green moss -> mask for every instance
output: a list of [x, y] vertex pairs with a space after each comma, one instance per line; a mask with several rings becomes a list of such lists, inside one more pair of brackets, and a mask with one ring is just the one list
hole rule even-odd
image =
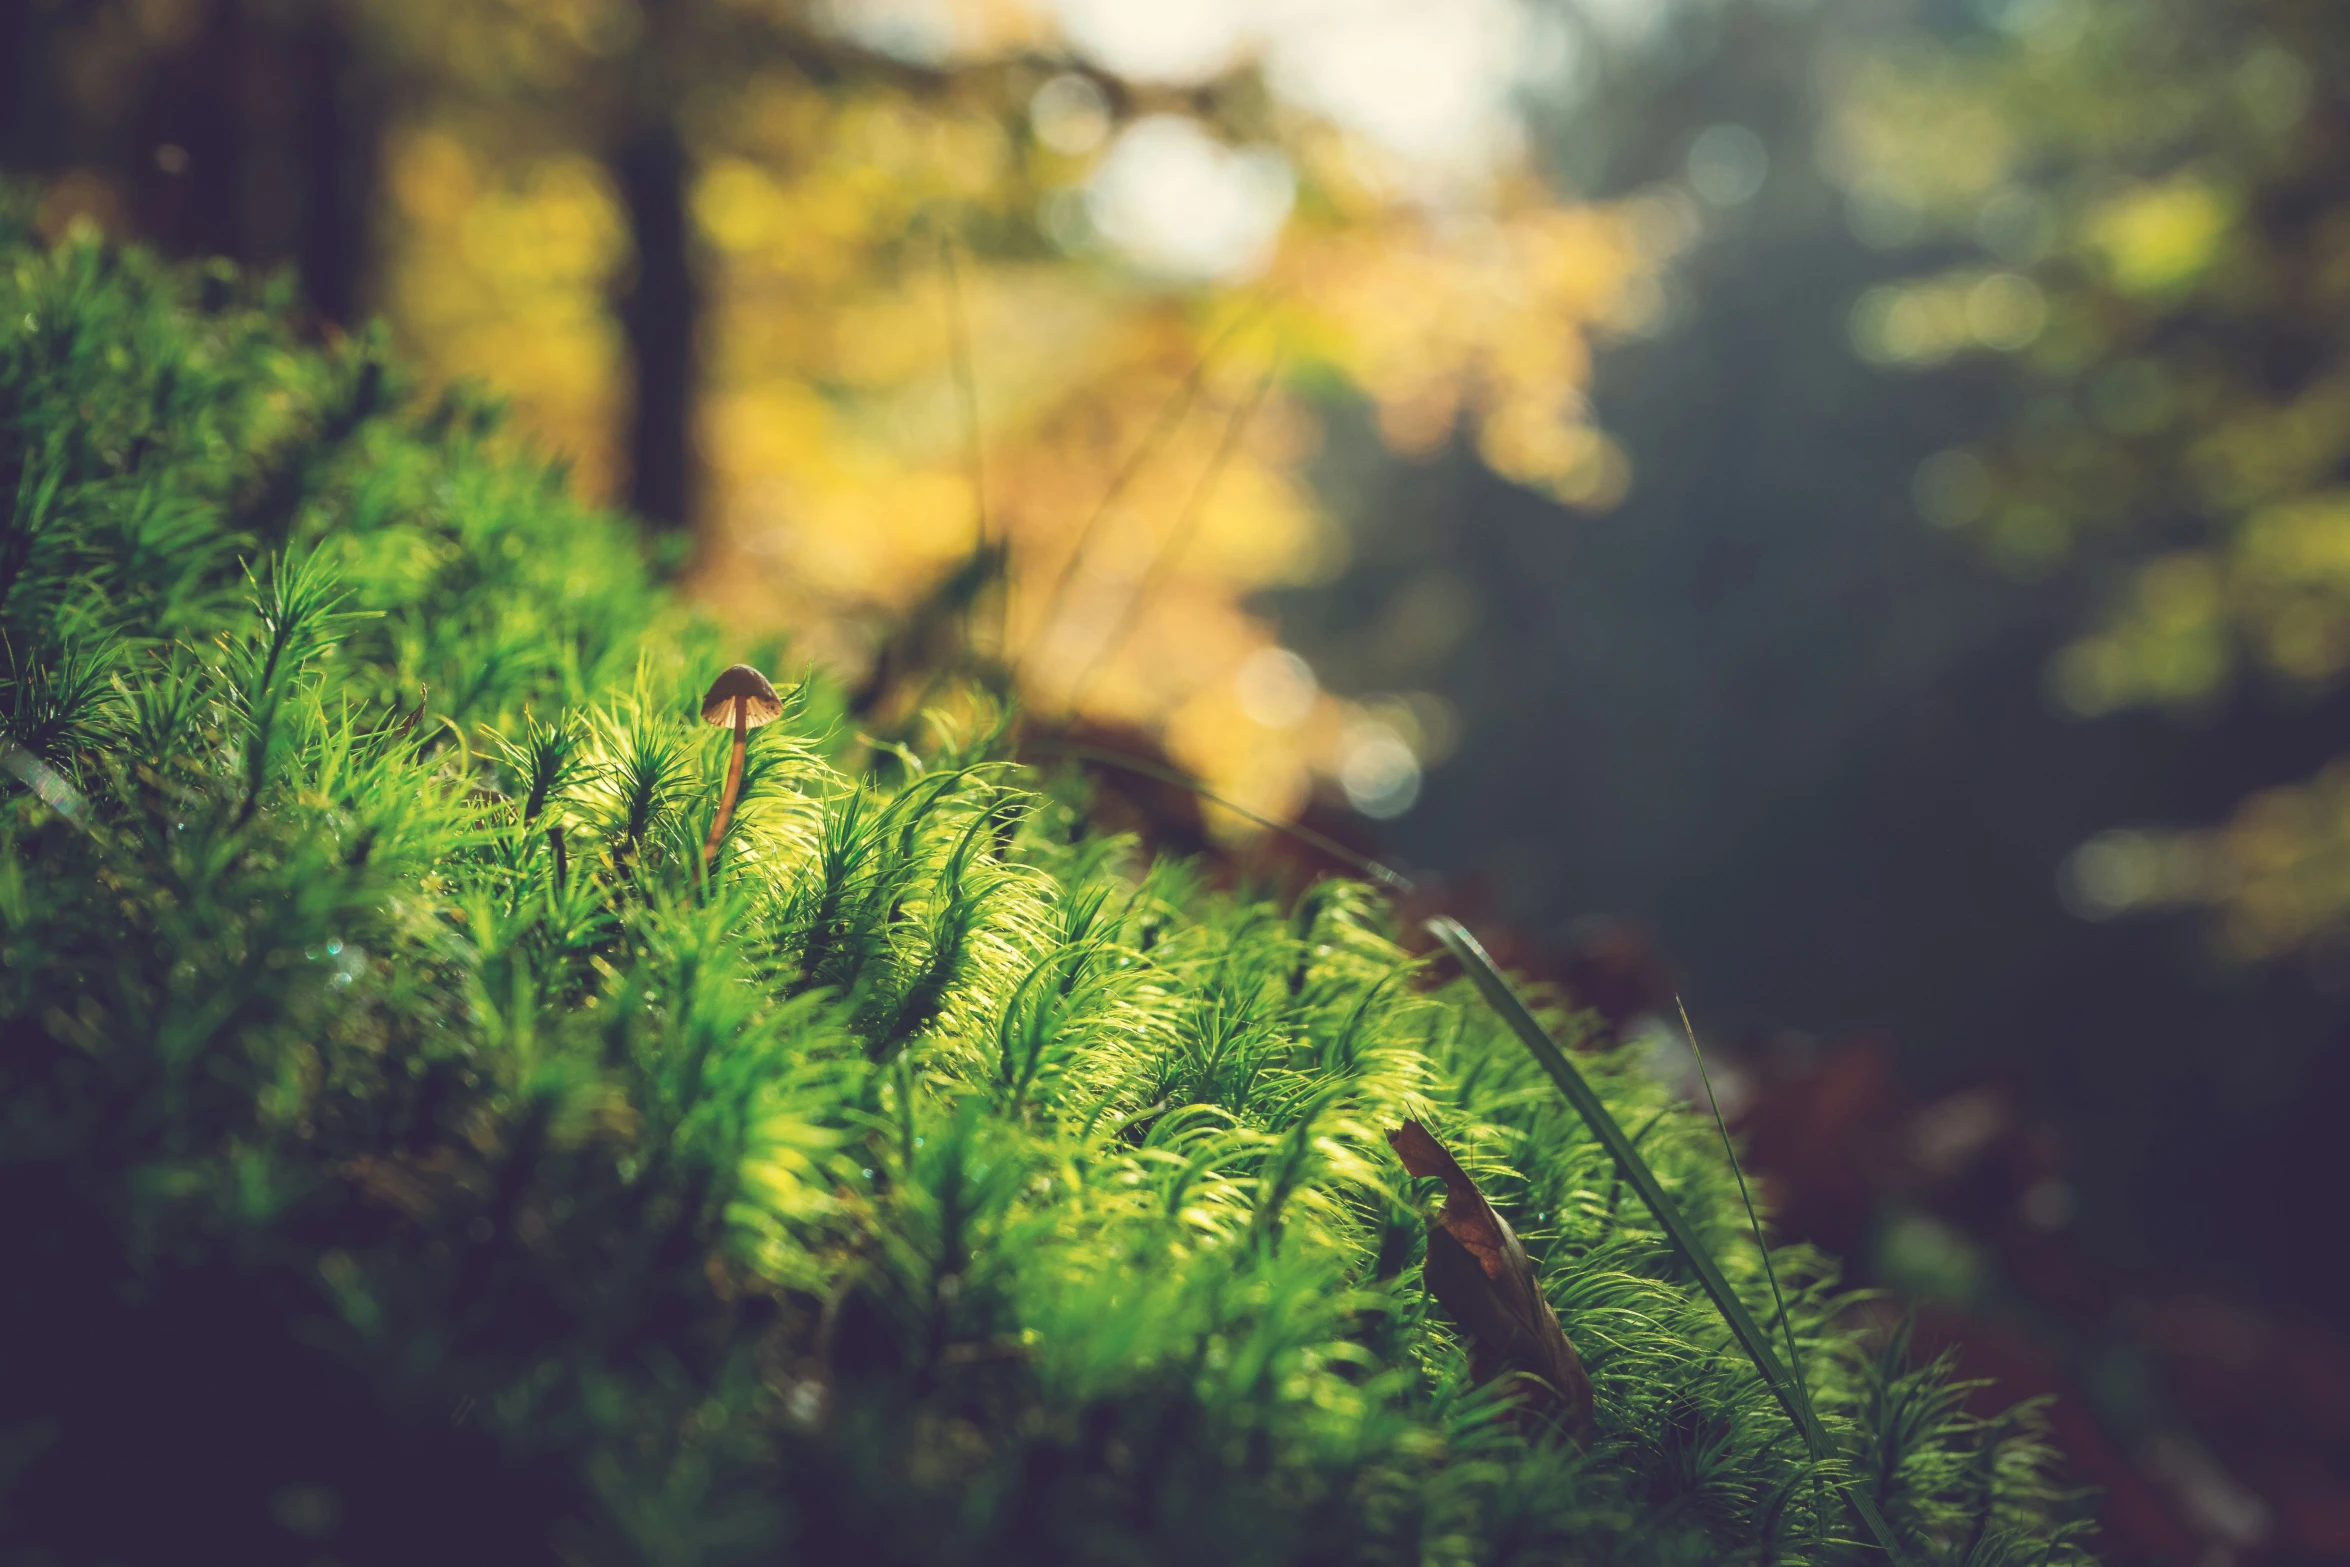
[[[1033, 776], [945, 726], [927, 754], [850, 771], [820, 682], [753, 739], [742, 807], [713, 872], [700, 859], [729, 736], [695, 720], [699, 688], [733, 651], [649, 579], [626, 521], [583, 507], [468, 394], [421, 402], [374, 341], [307, 348], [234, 276], [84, 243], [46, 248], [0, 233], [0, 605], [11, 782], [0, 833], [0, 1545], [47, 1560], [1138, 1562], [1832, 1561], [1873, 1557], [1781, 1410], [1560, 1096], [1465, 984], [1426, 990], [1370, 890], [1325, 882], [1291, 903], [1206, 891], [1198, 871], [1089, 832], [1077, 785]], [[1925, 1560], [2085, 1561], [2030, 1408], [1989, 1423], [1962, 1414], [1951, 1372], [1844, 1329], [1824, 1258], [1778, 1253], [1811, 1389], [1843, 1458]], [[1588, 1455], [1524, 1438], [1419, 1283], [1425, 1205], [1383, 1135], [1411, 1114], [1445, 1138], [1524, 1237], [1596, 1385], [1599, 1438]], [[1628, 1062], [1598, 1055], [1589, 1071], [1760, 1317], [1770, 1299], [1720, 1143]]]

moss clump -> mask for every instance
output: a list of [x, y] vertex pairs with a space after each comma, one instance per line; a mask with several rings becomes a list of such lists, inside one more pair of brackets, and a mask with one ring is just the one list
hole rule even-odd
[[[731, 735], [696, 719], [701, 685], [730, 658], [691, 612], [650, 585], [626, 524], [573, 502], [556, 474], [502, 450], [479, 401], [419, 402], [371, 342], [304, 349], [236, 279], [79, 242], [52, 249], [0, 234], [0, 603], [10, 784], [0, 837], [0, 1546], [49, 1561], [1702, 1562], [1873, 1558], [1779, 1409], [1576, 1119], [1464, 984], [1426, 993], [1368, 890], [1327, 881], [1289, 903], [1206, 891], [1197, 872], [1090, 832], [1074, 785], [1038, 780], [947, 727], [927, 752], [852, 768], [816, 689], [752, 736], [737, 817], [710, 872], [701, 853]], [[1958, 1411], [1959, 1384], [1838, 1327], [1822, 1260], [1781, 1254], [1810, 1384], [1845, 1459], [1925, 1560], [2084, 1561], [2030, 1409], [1986, 1423]], [[1528, 1439], [1421, 1286], [1426, 1207], [1383, 1135], [1409, 1115], [1437, 1130], [1523, 1237], [1597, 1390], [1593, 1448]], [[1638, 1072], [1597, 1056], [1592, 1074], [1760, 1312], [1769, 1302], [1719, 1144]]]

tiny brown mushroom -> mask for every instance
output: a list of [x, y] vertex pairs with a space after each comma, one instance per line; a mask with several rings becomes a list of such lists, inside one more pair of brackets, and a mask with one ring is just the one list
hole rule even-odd
[[733, 726], [733, 739], [723, 794], [704, 849], [705, 865], [712, 860], [729, 825], [744, 771], [748, 730], [771, 722], [782, 714], [783, 703], [767, 678], [753, 667], [736, 663], [720, 673], [706, 693], [700, 713], [705, 723]]

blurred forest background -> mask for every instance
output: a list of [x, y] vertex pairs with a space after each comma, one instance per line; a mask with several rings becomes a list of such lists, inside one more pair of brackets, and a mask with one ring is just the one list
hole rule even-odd
[[[320, 333], [380, 331], [439, 378], [487, 380], [514, 402], [516, 436], [567, 453], [581, 486], [643, 516], [650, 557], [743, 627], [838, 672], [883, 734], [959, 668], [1014, 689], [1031, 716], [1168, 759], [1251, 811], [1312, 824], [1409, 867], [1677, 1075], [1676, 989], [1723, 1051], [1717, 1077], [1793, 1230], [1838, 1248], [2014, 1391], [2052, 1390], [2121, 1560], [2350, 1561], [2350, 1299], [2337, 1134], [2350, 1079], [2350, 11], [2335, 0], [326, 0], [15, 0], [0, 10], [0, 169], [34, 182], [43, 221], [282, 270]], [[1205, 832], [1245, 856], [1255, 827], [1211, 808]]]

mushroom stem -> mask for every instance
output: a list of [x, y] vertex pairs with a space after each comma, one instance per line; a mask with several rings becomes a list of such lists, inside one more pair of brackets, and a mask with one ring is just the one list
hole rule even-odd
[[748, 705], [746, 699], [738, 696], [733, 701], [734, 716], [733, 737], [726, 779], [720, 802], [704, 850], [704, 865], [710, 864], [730, 823], [745, 765], [748, 724]]

